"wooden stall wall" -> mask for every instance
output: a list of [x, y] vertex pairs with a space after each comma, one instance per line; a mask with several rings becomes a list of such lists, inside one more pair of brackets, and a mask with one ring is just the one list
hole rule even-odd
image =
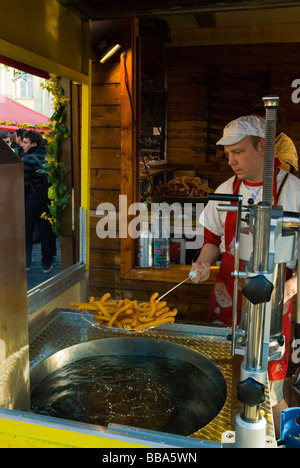
[[[99, 204], [104, 203], [110, 203], [118, 208], [118, 199], [120, 191], [121, 177], [121, 154], [120, 101], [120, 69], [119, 62], [111, 61], [104, 66], [97, 62], [93, 63], [92, 81], [91, 134], [91, 176], [90, 185], [91, 191], [90, 195], [91, 211], [91, 239], [90, 262], [91, 272], [95, 269], [104, 269], [113, 273], [120, 265], [120, 239], [109, 236], [105, 239], [100, 239], [96, 233], [97, 223], [101, 217], [96, 217], [96, 211]], [[91, 285], [95, 284], [91, 275]]]
[[299, 105], [291, 99], [296, 90], [292, 86], [293, 82], [300, 77], [299, 44], [255, 44], [245, 45], [169, 48], [167, 52], [168, 100], [168, 113], [167, 122], [168, 132], [167, 145], [168, 151], [167, 155], [169, 164], [186, 169], [196, 169], [198, 175], [208, 180], [210, 187], [215, 188], [233, 173], [225, 160], [217, 154], [216, 143], [221, 136], [223, 128], [230, 120], [249, 113], [254, 103], [266, 95], [274, 94], [280, 96], [280, 105], [284, 118], [282, 129], [293, 139], [299, 154], [300, 150], [299, 115]]

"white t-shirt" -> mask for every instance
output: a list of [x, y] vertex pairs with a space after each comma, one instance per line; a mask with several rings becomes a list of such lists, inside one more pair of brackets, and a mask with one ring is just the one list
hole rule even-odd
[[[224, 229], [227, 212], [221, 212], [217, 210], [217, 207], [220, 203], [225, 204], [230, 204], [230, 202], [216, 201], [209, 201], [200, 216], [200, 223], [207, 229], [221, 238], [220, 249], [222, 254], [225, 250], [225, 240]], [[277, 204], [283, 207], [283, 211], [288, 211], [300, 213], [300, 180], [292, 174], [289, 174], [284, 184]], [[243, 195], [243, 205], [248, 205], [248, 201], [250, 198], [254, 199], [254, 203], [256, 204], [262, 200], [263, 190], [263, 186], [247, 186], [243, 181], [239, 188], [239, 195]], [[233, 176], [216, 189], [215, 194], [232, 194], [235, 176]], [[277, 192], [287, 172], [280, 169], [277, 175]], [[242, 227], [246, 225], [246, 223], [242, 221]], [[294, 268], [294, 266], [288, 265]]]

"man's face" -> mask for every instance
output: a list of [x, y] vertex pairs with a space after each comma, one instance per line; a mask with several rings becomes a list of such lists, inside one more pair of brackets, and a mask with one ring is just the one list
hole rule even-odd
[[5, 143], [10, 147], [11, 145], [11, 141], [10, 137], [5, 137], [3, 138], [2, 138]]
[[259, 183], [263, 181], [264, 169], [265, 140], [263, 140], [259, 143], [257, 149], [254, 148], [251, 137], [247, 137], [233, 145], [225, 146], [225, 152], [228, 158], [228, 163], [240, 180], [246, 180], [253, 183]]
[[37, 143], [33, 143], [27, 138], [23, 138], [23, 140], [21, 146], [22, 146], [25, 153], [27, 153], [29, 149], [30, 148], [37, 145], [35, 144]]

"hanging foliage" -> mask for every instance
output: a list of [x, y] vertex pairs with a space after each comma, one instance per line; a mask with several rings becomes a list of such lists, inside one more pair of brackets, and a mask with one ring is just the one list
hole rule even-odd
[[48, 90], [52, 97], [54, 111], [50, 119], [52, 125], [52, 129], [51, 133], [45, 135], [48, 141], [47, 152], [45, 159], [44, 169], [40, 171], [47, 174], [50, 186], [48, 192], [48, 196], [50, 200], [49, 213], [44, 212], [41, 216], [50, 222], [55, 235], [60, 236], [60, 221], [61, 215], [68, 203], [71, 191], [67, 187], [64, 180], [69, 171], [63, 170], [65, 163], [59, 160], [60, 147], [63, 140], [69, 138], [70, 135], [65, 124], [66, 111], [65, 107], [69, 100], [64, 94], [64, 90], [60, 83], [60, 77], [51, 74], [49, 79], [40, 84], [42, 88]]

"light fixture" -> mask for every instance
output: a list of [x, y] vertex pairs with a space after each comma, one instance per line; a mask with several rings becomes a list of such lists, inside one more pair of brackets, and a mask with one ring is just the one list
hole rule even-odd
[[104, 63], [118, 51], [122, 46], [116, 40], [114, 41], [107, 36], [103, 36], [101, 39], [93, 48], [97, 57], [97, 59], [100, 63]]

